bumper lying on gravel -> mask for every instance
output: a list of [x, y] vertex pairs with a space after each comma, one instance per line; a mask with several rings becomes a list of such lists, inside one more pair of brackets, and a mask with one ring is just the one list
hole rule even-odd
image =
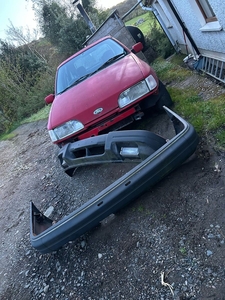
[[65, 145], [60, 151], [58, 155], [61, 165], [69, 176], [73, 176], [73, 170], [77, 167], [89, 165], [113, 162], [141, 162], [156, 151], [166, 143], [165, 139], [151, 132], [144, 130], [128, 130], [123, 131], [114, 131], [103, 135], [97, 136]]
[[126, 132], [112, 132], [102, 137], [93, 138], [71, 144], [61, 150], [59, 156], [62, 165], [66, 171], [77, 166], [86, 164], [119, 161], [124, 161], [127, 159], [141, 159], [142, 161], [132, 169], [124, 175], [79, 208], [55, 224], [38, 210], [32, 202], [31, 207], [30, 236], [32, 246], [42, 253], [47, 253], [56, 250], [68, 242], [75, 239], [98, 224], [101, 221], [112, 213], [114, 213], [136, 198], [148, 188], [154, 185], [164, 177], [188, 159], [195, 152], [198, 142], [198, 137], [192, 125], [187, 122], [171, 110], [165, 107], [167, 113], [173, 123], [176, 135], [168, 141], [154, 134], [147, 131], [129, 131], [129, 137]]

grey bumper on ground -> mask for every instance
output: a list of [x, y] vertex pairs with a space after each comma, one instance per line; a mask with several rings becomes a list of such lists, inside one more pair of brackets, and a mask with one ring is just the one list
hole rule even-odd
[[[42, 253], [47, 253], [58, 249], [66, 243], [75, 239], [98, 224], [101, 221], [112, 213], [114, 213], [142, 194], [148, 188], [154, 185], [163, 178], [184, 162], [195, 152], [198, 142], [198, 136], [193, 126], [171, 110], [166, 107], [164, 107], [169, 117], [173, 123], [176, 134], [173, 138], [168, 141], [154, 134], [144, 131], [129, 131], [129, 136], [125, 142], [126, 145], [123, 144], [124, 140], [120, 140], [120, 137], [124, 138], [123, 132], [118, 132], [110, 133], [101, 139], [93, 138], [90, 146], [90, 141], [79, 142], [79, 144], [74, 143], [61, 150], [59, 156], [61, 155], [61, 162], [65, 161], [65, 169], [72, 168], [83, 160], [85, 164], [91, 161], [100, 162], [130, 159], [130, 148], [132, 148], [133, 157], [136, 152], [136, 157], [131, 159], [144, 159], [139, 164], [79, 208], [55, 224], [38, 210], [35, 205], [31, 202], [30, 213], [30, 237], [32, 246]], [[99, 146], [99, 140], [101, 145], [110, 150], [106, 156], [105, 151], [96, 150], [93, 155], [89, 155], [88, 150]], [[124, 157], [121, 148], [121, 142], [124, 149], [129, 148], [129, 157]], [[82, 149], [82, 155], [76, 155], [76, 149]], [[102, 155], [104, 159], [100, 159]]]

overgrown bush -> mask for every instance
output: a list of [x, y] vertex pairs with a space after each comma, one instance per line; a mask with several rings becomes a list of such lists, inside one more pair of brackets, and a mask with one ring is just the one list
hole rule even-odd
[[155, 19], [150, 26], [150, 30], [149, 34], [145, 37], [146, 39], [146, 48], [150, 47], [151, 48], [153, 49], [157, 56], [162, 56], [160, 57], [166, 58], [173, 54], [174, 53], [174, 49], [172, 45], [164, 32]]
[[18, 96], [17, 100], [19, 104], [17, 111], [16, 119], [21, 120], [30, 116], [45, 106], [44, 98], [49, 94], [54, 92], [54, 75], [50, 74], [48, 73], [50, 72], [44, 72], [34, 86], [31, 87], [29, 91], [25, 94], [21, 93], [18, 94]]
[[[45, 96], [54, 92], [54, 79], [56, 66], [64, 59], [81, 48], [87, 34], [87, 26], [81, 18], [73, 18], [73, 13], [68, 11], [64, 6], [59, 5], [55, 2], [46, 2], [44, 1], [39, 3], [41, 9], [39, 15], [43, 31], [46, 38], [42, 38], [38, 41], [28, 42], [20, 32], [13, 28], [13, 36], [19, 38], [19, 43], [11, 44], [11, 42], [0, 40], [0, 135], [12, 128], [13, 124], [18, 123], [23, 119], [29, 117], [45, 106], [44, 100]], [[102, 19], [105, 16], [101, 15]], [[21, 43], [21, 37], [23, 42]]]

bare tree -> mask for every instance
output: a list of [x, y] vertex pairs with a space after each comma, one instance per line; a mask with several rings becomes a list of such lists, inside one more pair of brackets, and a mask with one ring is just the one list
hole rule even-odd
[[6, 29], [7, 38], [9, 41], [18, 46], [26, 46], [32, 53], [36, 55], [38, 59], [40, 59], [44, 62], [46, 62], [46, 60], [35, 48], [35, 44], [31, 42], [37, 39], [39, 34], [37, 29], [35, 29], [33, 30], [33, 34], [31, 34], [31, 32], [28, 27], [26, 32], [25, 34], [22, 27], [15, 27], [12, 22], [13, 21], [9, 20], [10, 22], [10, 26], [9, 24], [7, 31]]

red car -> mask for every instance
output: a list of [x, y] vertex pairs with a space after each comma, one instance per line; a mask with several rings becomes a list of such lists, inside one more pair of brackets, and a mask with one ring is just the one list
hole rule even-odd
[[52, 104], [48, 122], [48, 129], [52, 142], [58, 144], [60, 147], [69, 142], [72, 142], [122, 128], [135, 120], [139, 119], [144, 115], [144, 111], [154, 106], [159, 110], [163, 109], [163, 105], [171, 106], [172, 102], [171, 98], [164, 85], [158, 79], [153, 69], [145, 62], [134, 54], [141, 51], [143, 47], [141, 43], [137, 43], [130, 50], [124, 45], [112, 37], [105, 37], [90, 45], [84, 48], [66, 60], [57, 68], [55, 84], [55, 94], [50, 95], [45, 98], [46, 104]]

